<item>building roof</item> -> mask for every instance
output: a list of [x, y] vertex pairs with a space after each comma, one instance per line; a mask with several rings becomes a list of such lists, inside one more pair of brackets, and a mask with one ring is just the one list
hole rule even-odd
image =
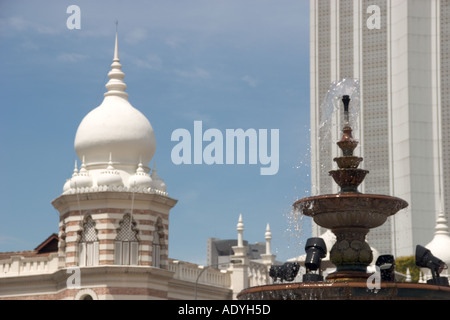
[[33, 257], [40, 256], [46, 256], [50, 254], [50, 253], [54, 253], [58, 251], [58, 241], [59, 239], [57, 234], [53, 233], [41, 243], [33, 250], [22, 251], [6, 252], [0, 252], [0, 260], [8, 259], [13, 256]]

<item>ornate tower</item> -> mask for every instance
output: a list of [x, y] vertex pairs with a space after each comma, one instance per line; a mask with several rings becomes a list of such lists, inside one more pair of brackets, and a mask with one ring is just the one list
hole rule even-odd
[[157, 149], [153, 128], [147, 118], [129, 103], [118, 53], [118, 42], [116, 33], [114, 56], [103, 102], [84, 117], [77, 130], [74, 146], [81, 163], [80, 169], [75, 162], [74, 175], [64, 184], [63, 193], [51, 203], [60, 213], [59, 234], [59, 267], [109, 265], [132, 265], [151, 266], [168, 269], [169, 211], [178, 201], [169, 197], [163, 180], [159, 178], [154, 167], [151, 176], [148, 165]]

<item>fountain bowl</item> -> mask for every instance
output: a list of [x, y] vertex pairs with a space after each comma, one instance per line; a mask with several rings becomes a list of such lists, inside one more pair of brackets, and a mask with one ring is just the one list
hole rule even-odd
[[341, 168], [343, 169], [333, 170], [328, 173], [333, 177], [333, 178], [337, 184], [341, 187], [341, 193], [346, 192], [358, 192], [357, 188], [362, 182], [369, 171], [361, 169], [351, 168]]
[[337, 157], [333, 159], [337, 164], [339, 168], [357, 168], [359, 165], [363, 160], [363, 158], [362, 157], [352, 156], [344, 156], [342, 157]]
[[237, 297], [240, 300], [448, 300], [450, 296], [450, 287], [427, 284], [386, 282], [381, 282], [378, 289], [369, 289], [365, 282], [315, 282], [307, 283], [304, 282], [300, 283], [283, 283], [259, 286], [248, 288], [240, 292]]
[[356, 192], [322, 195], [303, 198], [295, 202], [293, 206], [295, 210], [307, 216], [313, 217], [314, 222], [323, 227], [328, 229], [347, 228], [365, 228], [369, 229], [379, 227], [386, 221], [388, 217], [396, 213], [400, 210], [408, 206], [407, 202], [399, 198], [385, 195], [369, 194], [364, 194]]

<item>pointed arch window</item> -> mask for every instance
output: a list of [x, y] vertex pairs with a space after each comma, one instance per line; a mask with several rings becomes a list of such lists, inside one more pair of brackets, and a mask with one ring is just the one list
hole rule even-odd
[[136, 228], [136, 222], [132, 218], [130, 214], [126, 214], [120, 223], [120, 227], [115, 241], [115, 265], [138, 265], [139, 246], [138, 231]]
[[163, 238], [164, 234], [163, 231], [163, 227], [161, 219], [159, 218], [156, 223], [154, 232], [153, 233], [152, 255], [152, 266], [160, 268], [161, 266], [161, 248], [163, 244]]
[[95, 228], [95, 223], [91, 216], [87, 216], [84, 221], [83, 226], [80, 237], [79, 248], [79, 266], [93, 266], [98, 265], [99, 255], [99, 244], [97, 236], [97, 231]]

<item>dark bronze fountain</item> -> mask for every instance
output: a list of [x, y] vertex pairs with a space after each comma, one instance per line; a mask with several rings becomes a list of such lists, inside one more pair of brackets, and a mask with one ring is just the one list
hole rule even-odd
[[336, 267], [336, 271], [328, 275], [324, 281], [277, 284], [249, 288], [244, 290], [238, 295], [238, 299], [282, 299], [287, 300], [296, 299], [335, 299], [339, 300], [354, 299], [450, 299], [450, 287], [425, 284], [386, 282], [382, 282], [377, 290], [372, 290], [368, 284], [368, 278], [372, 275], [366, 271], [373, 259], [372, 251], [366, 240], [366, 236], [370, 230], [384, 224], [388, 217], [407, 207], [408, 203], [401, 199], [393, 196], [361, 193], [357, 189], [369, 171], [358, 168], [363, 158], [352, 155], [359, 142], [352, 138], [352, 130], [349, 124], [348, 108], [350, 101], [349, 96], [343, 96], [342, 101], [344, 105], [344, 125], [342, 138], [337, 144], [342, 151], [342, 156], [334, 159], [338, 166], [338, 170], [333, 170], [329, 172], [341, 190], [336, 194], [319, 195], [300, 199], [293, 204], [294, 211], [312, 218], [317, 225], [331, 230], [336, 236], [336, 242], [330, 250], [330, 260]]

